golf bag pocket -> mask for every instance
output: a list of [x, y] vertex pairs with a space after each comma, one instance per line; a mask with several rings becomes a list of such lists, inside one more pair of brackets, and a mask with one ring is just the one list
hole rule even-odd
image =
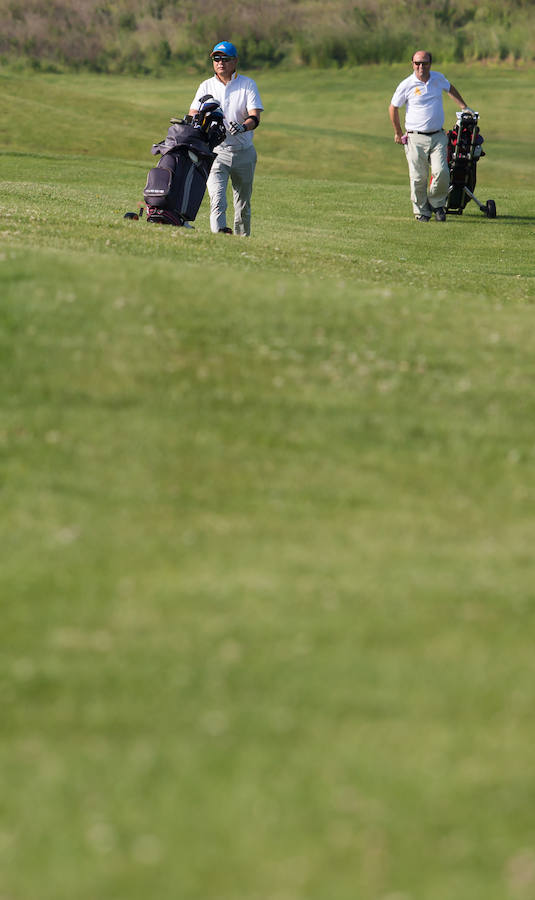
[[178, 156], [175, 177], [179, 197], [178, 205], [179, 211], [183, 218], [190, 221], [194, 220], [198, 212], [205, 193], [207, 179], [211, 166], [211, 161], [194, 161], [190, 150], [187, 155]]
[[144, 190], [144, 199], [147, 205], [163, 209], [169, 208], [170, 197], [172, 190], [173, 172], [166, 168], [161, 167], [157, 167], [152, 169], [148, 172], [147, 181]]

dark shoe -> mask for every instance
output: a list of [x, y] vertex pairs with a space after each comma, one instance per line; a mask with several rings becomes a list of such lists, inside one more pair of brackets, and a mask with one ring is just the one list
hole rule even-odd
[[446, 220], [446, 213], [444, 207], [439, 207], [434, 210], [437, 223], [438, 222], [445, 222]]
[[217, 233], [233, 234], [233, 230], [229, 227], [223, 227], [225, 228], [220, 228]]
[[416, 221], [419, 222], [427, 223], [430, 221], [430, 217], [422, 215], [416, 217]]

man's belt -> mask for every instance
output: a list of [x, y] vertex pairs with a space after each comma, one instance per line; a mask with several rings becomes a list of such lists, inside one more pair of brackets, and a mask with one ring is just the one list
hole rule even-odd
[[421, 135], [430, 136], [440, 132], [444, 130], [443, 129], [439, 129], [431, 132], [415, 131], [408, 130], [407, 133], [410, 134], [415, 133]]

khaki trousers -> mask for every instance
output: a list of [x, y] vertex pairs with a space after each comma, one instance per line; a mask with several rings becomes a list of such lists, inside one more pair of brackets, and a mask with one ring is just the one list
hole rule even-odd
[[430, 217], [434, 210], [445, 205], [449, 186], [449, 170], [447, 162], [447, 137], [444, 130], [431, 135], [422, 135], [414, 132], [408, 134], [408, 139], [405, 148], [409, 171], [411, 199], [415, 216], [425, 216]]
[[252, 193], [254, 173], [257, 159], [257, 154], [254, 145], [250, 147], [232, 152], [223, 151], [215, 157], [207, 183], [207, 187], [210, 198], [210, 221], [211, 231], [215, 233], [226, 226], [227, 196], [227, 188], [229, 177], [232, 184], [234, 212], [234, 232], [238, 235], [250, 235], [251, 215], [251, 206], [250, 202]]

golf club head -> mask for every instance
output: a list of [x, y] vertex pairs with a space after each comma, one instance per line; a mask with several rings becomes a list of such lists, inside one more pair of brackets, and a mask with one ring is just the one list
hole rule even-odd
[[133, 212], [129, 212], [125, 213], [123, 218], [126, 219], [133, 220], [137, 220], [139, 219], [139, 215], [137, 213]]

